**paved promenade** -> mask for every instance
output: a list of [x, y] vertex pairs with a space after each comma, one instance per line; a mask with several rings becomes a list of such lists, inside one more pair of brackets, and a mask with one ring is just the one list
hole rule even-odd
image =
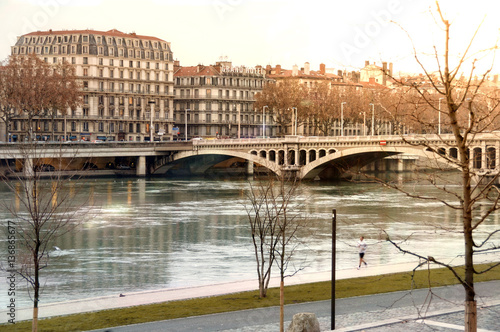
[[[129, 293], [124, 290], [122, 298], [119, 294], [111, 296], [107, 296], [62, 302], [47, 304], [41, 304], [39, 308], [39, 317], [42, 318], [103, 310], [170, 301], [211, 296], [255, 290], [259, 287], [256, 280], [244, 280], [240, 281], [202, 286], [181, 288], [172, 288], [140, 292], [133, 292]], [[409, 264], [399, 264], [393, 265], [375, 266], [358, 270], [354, 268], [345, 270], [340, 270], [336, 272], [336, 278], [341, 279], [390, 273], [408, 271], [415, 267], [415, 263]], [[285, 284], [290, 285], [331, 280], [331, 271], [314, 273], [302, 273], [286, 279]], [[31, 319], [32, 315], [32, 308], [18, 308], [16, 311], [16, 320], [19, 321]], [[0, 323], [5, 323], [7, 320], [7, 311], [1, 308], [0, 315]], [[271, 278], [270, 287], [279, 287], [279, 278]]]
[[[252, 290], [257, 288], [257, 280], [246, 280], [242, 281], [194, 287], [162, 289], [161, 290], [129, 293], [125, 292], [117, 295], [40, 305], [39, 314], [41, 318], [125, 307], [177, 300], [226, 294]], [[342, 279], [385, 274], [408, 271], [412, 270], [416, 265], [416, 263], [399, 264], [378, 266], [369, 266], [368, 268], [339, 270], [336, 274], [336, 279]], [[287, 279], [286, 285], [298, 284], [331, 280], [331, 271], [313, 273], [303, 273]], [[410, 321], [415, 318], [415, 306], [411, 305], [413, 314], [409, 314], [407, 311], [388, 314], [391, 309], [384, 309], [380, 317], [376, 315], [370, 315], [370, 320], [377, 317], [377, 322], [386, 320], [388, 324], [407, 320]], [[359, 314], [351, 305], [342, 307], [349, 310], [345, 314], [349, 316], [347, 326], [359, 326], [359, 330], [367, 330], [368, 326], [363, 326], [362, 322], [368, 324], [373, 328], [380, 325], [379, 323], [367, 322], [366, 314]], [[427, 313], [432, 311], [437, 313], [441, 311], [455, 314], [460, 311], [463, 305], [463, 299], [458, 306], [454, 302], [450, 309], [448, 302], [446, 308], [441, 305], [435, 308], [431, 307], [425, 309]], [[32, 308], [21, 308], [16, 311], [16, 321], [31, 319]], [[489, 298], [487, 305], [492, 308], [500, 307], [500, 293], [497, 298]], [[331, 324], [329, 315], [320, 319], [323, 330]], [[256, 330], [249, 326], [250, 329], [238, 329], [226, 331], [266, 331], [265, 325]], [[483, 256], [482, 261], [498, 261], [498, 255]], [[5, 323], [7, 315], [5, 310], [0, 310], [0, 323]], [[273, 278], [269, 287], [279, 287], [279, 278]], [[500, 315], [497, 308], [494, 315], [495, 321], [500, 322]], [[417, 325], [418, 329], [406, 331], [424, 331], [421, 326]], [[342, 320], [342, 313], [337, 311], [338, 319]], [[344, 326], [342, 331], [355, 331]], [[452, 331], [448, 329], [441, 329], [437, 326], [437, 331]], [[382, 324], [384, 331], [388, 331], [387, 324]], [[500, 331], [500, 325], [498, 327], [489, 331]], [[412, 321], [406, 325], [408, 327], [412, 324], [419, 324]], [[494, 288], [499, 288], [500, 283], [496, 283]], [[361, 315], [353, 320], [352, 315]], [[438, 323], [442, 325], [449, 323]], [[463, 321], [462, 316], [459, 321]], [[458, 321], [455, 317], [454, 322]], [[462, 294], [461, 290], [457, 291]], [[273, 331], [272, 327], [269, 331]]]

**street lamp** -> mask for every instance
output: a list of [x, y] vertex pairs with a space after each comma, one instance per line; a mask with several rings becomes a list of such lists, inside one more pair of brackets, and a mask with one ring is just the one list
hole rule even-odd
[[336, 209], [332, 209], [332, 259], [331, 282], [331, 329], [335, 331], [335, 311], [336, 287]]
[[366, 112], [362, 112], [360, 114], [362, 113], [363, 115], [363, 136], [366, 136]]
[[186, 108], [185, 111], [185, 141], [187, 141], [188, 135], [188, 126], [187, 115], [188, 111], [189, 111], [191, 110]]
[[343, 107], [345, 103], [346, 105], [346, 102], [342, 102], [341, 105], [341, 136], [344, 136], [343, 121]]
[[[241, 125], [241, 105], [239, 109], [238, 107], [238, 139], [240, 139]], [[236, 109], [236, 104], [235, 107]]]
[[[292, 107], [292, 135], [297, 135], [297, 118], [298, 116], [297, 107]], [[295, 132], [294, 134], [294, 130], [295, 128]]]
[[153, 116], [155, 101], [153, 100], [148, 101], [148, 104], [151, 105], [150, 113], [150, 142], [153, 142]]
[[441, 100], [445, 98], [439, 98], [439, 104], [438, 121], [438, 133], [440, 136], [441, 132]]
[[262, 135], [264, 139], [265, 137], [265, 109], [269, 107], [266, 105], [267, 106], [263, 106], [263, 126], [262, 129], [263, 127]]
[[371, 128], [372, 126], [371, 131], [371, 136], [374, 136], [374, 105], [375, 104], [371, 103], [368, 105], [372, 106], [372, 121]]

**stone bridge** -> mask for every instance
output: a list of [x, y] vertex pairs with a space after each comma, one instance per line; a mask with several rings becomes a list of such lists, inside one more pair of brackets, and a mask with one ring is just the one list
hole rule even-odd
[[[10, 143], [0, 145], [0, 158], [5, 159], [56, 158], [86, 158], [125, 157], [135, 159], [137, 177], [149, 174], [162, 174], [175, 168], [185, 169], [190, 174], [202, 174], [212, 167], [228, 159], [239, 158], [245, 161], [247, 173], [252, 174], [255, 166], [268, 170], [279, 175], [289, 172], [302, 179], [335, 177], [347, 170], [356, 170], [376, 160], [398, 155], [399, 171], [405, 170], [404, 159], [414, 159], [425, 160], [430, 163], [447, 163], [444, 157], [457, 159], [457, 150], [452, 143], [454, 139], [452, 135], [410, 135], [403, 138], [399, 136], [351, 136], [317, 137], [287, 136], [283, 138], [203, 140], [183, 142], [149, 142], [79, 143], [65, 144], [43, 143], [34, 144]], [[499, 172], [500, 133], [493, 132], [474, 136], [471, 147], [471, 167], [478, 170]], [[27, 146], [36, 146], [36, 153], [28, 151]], [[421, 146], [423, 141], [434, 148], [430, 149]]]

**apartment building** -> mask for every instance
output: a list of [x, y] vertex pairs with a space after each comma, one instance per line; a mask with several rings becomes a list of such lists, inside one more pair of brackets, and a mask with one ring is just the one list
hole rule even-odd
[[[84, 91], [82, 106], [66, 115], [59, 114], [55, 120], [40, 118], [35, 119], [36, 139], [57, 141], [70, 140], [142, 141], [161, 140], [172, 140], [174, 120], [174, 63], [170, 43], [156, 37], [138, 35], [134, 33], [124, 33], [117, 30], [102, 31], [88, 30], [71, 30], [55, 31], [53, 30], [32, 32], [19, 37], [15, 45], [11, 49], [12, 55], [36, 54], [49, 63], [67, 61], [76, 66], [76, 73]], [[24, 141], [25, 130], [23, 122], [21, 118], [12, 120], [10, 131], [12, 141]]]
[[259, 66], [254, 68], [234, 67], [230, 61], [220, 61], [213, 65], [206, 66], [202, 65], [182, 67], [177, 61], [175, 68], [175, 80], [174, 119], [179, 139], [185, 139], [187, 130], [187, 138], [199, 137], [206, 138], [249, 138], [261, 136], [272, 136], [276, 134], [276, 129], [271, 116], [264, 111], [254, 109], [255, 95], [262, 90], [267, 79], [264, 70]]

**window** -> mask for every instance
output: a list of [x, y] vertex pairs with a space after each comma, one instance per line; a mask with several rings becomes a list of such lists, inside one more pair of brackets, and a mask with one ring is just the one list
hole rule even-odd
[[83, 64], [88, 64], [88, 57], [83, 57]]
[[83, 42], [88, 42], [88, 36], [83, 36]]

